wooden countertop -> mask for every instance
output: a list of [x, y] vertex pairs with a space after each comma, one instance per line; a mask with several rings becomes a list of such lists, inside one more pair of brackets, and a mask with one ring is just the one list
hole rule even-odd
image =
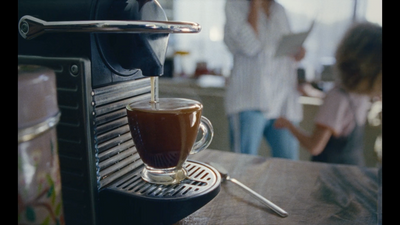
[[189, 159], [204, 162], [215, 162], [223, 166], [229, 173], [231, 177], [236, 179], [288, 212], [289, 216], [285, 218], [279, 216], [232, 182], [228, 181], [222, 183], [220, 192], [214, 199], [198, 210], [175, 224], [183, 225], [248, 224], [364, 224], [380, 224], [382, 213], [381, 174], [379, 168], [372, 168], [289, 160], [277, 158], [270, 158], [240, 154], [215, 150], [204, 150], [199, 153], [189, 157]]

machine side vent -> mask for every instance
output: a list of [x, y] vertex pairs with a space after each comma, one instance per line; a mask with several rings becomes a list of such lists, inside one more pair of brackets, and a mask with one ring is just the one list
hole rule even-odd
[[130, 81], [104, 87], [100, 88], [94, 89], [92, 93], [93, 97], [94, 116], [95, 134], [94, 132], [97, 163], [98, 189], [103, 188], [119, 178], [143, 164], [139, 156], [132, 140], [126, 115], [125, 107], [128, 103], [144, 99], [150, 99], [150, 78], [143, 78], [136, 80]]

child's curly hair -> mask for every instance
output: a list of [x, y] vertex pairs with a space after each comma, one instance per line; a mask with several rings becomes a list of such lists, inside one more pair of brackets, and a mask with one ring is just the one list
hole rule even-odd
[[[358, 92], [364, 94], [370, 94], [363, 92], [368, 92], [373, 86], [378, 77], [382, 72], [382, 26], [368, 22], [360, 22], [353, 25], [345, 34], [338, 46], [335, 57], [336, 57], [336, 66], [341, 84], [344, 88], [351, 92]], [[368, 90], [358, 90], [360, 82], [365, 80], [367, 80]]]

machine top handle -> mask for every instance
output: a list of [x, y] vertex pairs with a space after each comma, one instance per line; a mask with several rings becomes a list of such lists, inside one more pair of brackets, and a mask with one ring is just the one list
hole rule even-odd
[[19, 21], [19, 33], [24, 39], [29, 40], [46, 33], [55, 32], [82, 32], [105, 33], [198, 33], [202, 30], [200, 24], [192, 22], [162, 21], [150, 21], [142, 20], [138, 21], [118, 20], [96, 20], [74, 21], [58, 21], [48, 22], [29, 15], [24, 15]]

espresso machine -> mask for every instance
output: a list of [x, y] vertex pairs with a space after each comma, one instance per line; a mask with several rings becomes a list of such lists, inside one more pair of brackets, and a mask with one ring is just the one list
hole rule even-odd
[[142, 180], [140, 174], [143, 164], [133, 143], [126, 117], [125, 106], [130, 102], [150, 98], [150, 76], [156, 77], [155, 88], [158, 89], [158, 77], [162, 75], [169, 36], [174, 33], [198, 33], [202, 29], [198, 23], [168, 21], [163, 8], [156, 0], [48, 0], [18, 0], [18, 63], [44, 66], [54, 70], [56, 77], [58, 103], [61, 115], [57, 128], [63, 203], [66, 224], [173, 224], [194, 212], [212, 200], [220, 191], [220, 176], [216, 170], [208, 165], [200, 162], [188, 161], [186, 165], [189, 172], [189, 178], [176, 185], [153, 185]]

